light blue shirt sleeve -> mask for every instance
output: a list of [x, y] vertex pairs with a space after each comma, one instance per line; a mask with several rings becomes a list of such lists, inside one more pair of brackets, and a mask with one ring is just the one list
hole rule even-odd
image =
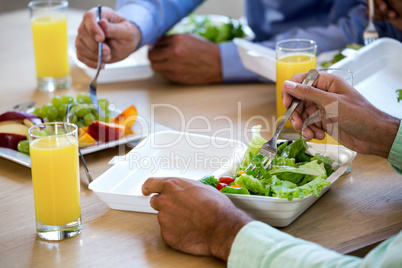
[[396, 236], [385, 241], [378, 246], [363, 258], [345, 255], [326, 249], [317, 244], [293, 237], [261, 222], [253, 221], [244, 226], [237, 235], [232, 245], [228, 261], [228, 268], [259, 267], [282, 268], [296, 268], [301, 267], [318, 268], [337, 267], [348, 268], [367, 267], [365, 268], [384, 267], [402, 267], [402, 254], [399, 253], [402, 246], [402, 232]]
[[136, 24], [140, 31], [142, 36], [140, 46], [147, 44], [153, 44], [160, 38], [173, 26], [181, 19], [193, 11], [193, 10], [205, 0], [147, 0], [149, 1], [141, 0], [117, 0], [115, 10], [124, 17], [135, 24]]

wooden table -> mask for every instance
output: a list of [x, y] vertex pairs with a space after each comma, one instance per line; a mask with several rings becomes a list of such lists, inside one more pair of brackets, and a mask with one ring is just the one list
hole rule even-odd
[[[112, 210], [88, 189], [84, 170], [81, 169], [81, 185], [83, 232], [77, 237], [59, 242], [47, 242], [36, 237], [33, 196], [30, 169], [0, 158], [0, 267], [7, 267], [127, 267], [224, 267], [225, 263], [214, 258], [192, 256], [173, 250], [162, 241], [156, 215]], [[345, 253], [374, 244], [398, 233], [402, 227], [402, 176], [393, 171], [386, 160], [373, 156], [357, 155], [351, 173], [340, 178], [330, 190], [289, 226], [280, 229], [297, 237], [315, 242], [341, 253]], [[244, 140], [248, 136], [242, 133], [256, 123], [268, 124], [271, 130], [274, 124], [275, 104], [275, 85], [257, 84], [217, 85], [188, 87], [175, 85], [155, 76], [149, 79], [122, 83], [105, 84], [99, 85], [99, 95], [107, 98], [118, 107], [127, 107], [133, 103], [143, 116], [179, 131], [183, 124], [193, 128], [193, 133], [206, 128], [204, 120], [193, 120], [197, 116], [203, 116], [211, 122], [211, 132], [228, 127], [228, 122], [221, 117], [230, 118], [234, 124], [234, 138]], [[90, 79], [78, 67], [72, 66], [72, 88], [47, 94], [36, 90], [35, 71], [31, 34], [27, 9], [0, 15], [0, 114], [21, 101], [35, 100], [39, 106], [47, 103], [55, 95], [86, 93]], [[99, 176], [109, 168], [107, 162], [122, 151], [115, 148], [90, 154], [85, 157], [94, 177]], [[70, 29], [76, 29], [81, 19], [82, 11], [70, 10]], [[169, 104], [169, 107], [151, 109], [152, 104]], [[180, 118], [177, 111], [170, 107], [175, 107], [181, 111], [185, 118], [184, 122]], [[273, 133], [263, 133], [268, 138]]]

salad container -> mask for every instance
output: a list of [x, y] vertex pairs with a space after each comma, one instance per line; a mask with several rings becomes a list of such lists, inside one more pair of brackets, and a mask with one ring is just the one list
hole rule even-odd
[[[146, 179], [152, 176], [157, 177], [175, 176], [198, 180], [207, 175], [212, 175], [216, 177], [227, 175], [232, 167], [242, 159], [246, 150], [247, 146], [239, 141], [195, 134], [172, 131], [153, 133], [145, 139], [126, 155], [113, 158], [110, 162], [113, 166], [89, 185], [91, 190], [112, 209], [151, 213], [157, 213], [149, 205], [150, 197], [142, 195], [141, 188]], [[287, 226], [300, 215], [320, 197], [310, 195], [302, 198], [295, 198], [290, 201], [282, 198], [250, 195], [226, 194], [235, 205], [257, 219], [277, 227]], [[333, 167], [335, 171], [328, 179], [332, 184], [347, 170], [355, 157], [356, 153], [342, 146], [309, 143], [309, 149], [314, 155], [315, 151], [330, 157], [335, 160]], [[330, 186], [323, 189], [320, 196], [328, 190]]]

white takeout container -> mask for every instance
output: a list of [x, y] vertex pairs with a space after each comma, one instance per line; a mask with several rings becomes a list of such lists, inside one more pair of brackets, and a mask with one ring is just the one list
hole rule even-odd
[[[177, 176], [197, 180], [207, 175], [213, 175], [217, 177], [227, 174], [234, 163], [241, 160], [246, 149], [245, 145], [238, 141], [227, 139], [187, 133], [171, 131], [152, 134], [126, 155], [121, 157], [115, 157], [112, 162], [113, 166], [90, 184], [89, 188], [95, 192], [98, 196], [102, 200], [112, 209], [152, 213], [157, 213], [149, 206], [150, 196], [142, 196], [141, 186], [148, 177]], [[311, 195], [301, 199], [297, 198], [290, 201], [281, 198], [260, 196], [227, 194], [234, 204], [248, 213], [255, 218], [273, 226], [282, 227], [288, 225], [307, 209], [307, 208], [319, 198]], [[356, 153], [342, 146], [318, 144], [309, 144], [311, 150], [315, 150], [331, 157], [337, 162], [333, 165], [337, 170], [328, 178], [333, 184], [347, 169], [351, 165]], [[323, 188], [322, 194], [330, 188]]]
[[244, 39], [236, 38], [233, 41], [236, 45], [243, 65], [248, 69], [272, 81], [276, 82], [276, 53], [274, 49], [271, 49]]
[[360, 49], [350, 56], [334, 64], [331, 68], [335, 68], [348, 69], [354, 73], [354, 87], [377, 108], [395, 117], [402, 118], [402, 102], [397, 101], [396, 89], [402, 89], [402, 77], [401, 73], [402, 67], [402, 43], [393, 39], [387, 38], [380, 38], [374, 42]]

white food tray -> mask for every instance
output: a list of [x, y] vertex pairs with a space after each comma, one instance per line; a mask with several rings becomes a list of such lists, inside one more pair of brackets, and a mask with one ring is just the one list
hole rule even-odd
[[396, 90], [402, 88], [402, 78], [401, 74], [402, 66], [402, 44], [398, 41], [388, 38], [382, 38], [360, 49], [350, 56], [334, 64], [331, 68], [339, 68], [351, 70], [354, 74], [354, 87], [375, 106], [379, 109], [398, 118], [402, 118], [402, 102], [398, 103], [397, 99]]
[[[228, 173], [233, 163], [240, 160], [244, 154], [246, 146], [238, 141], [194, 134], [171, 131], [167, 131], [150, 135], [125, 156], [114, 158], [112, 167], [90, 184], [89, 188], [95, 192], [98, 196], [102, 200], [112, 209], [152, 213], [157, 213], [149, 206], [150, 196], [142, 196], [141, 187], [145, 180], [150, 177], [156, 177], [177, 176], [197, 180], [207, 175], [214, 175], [218, 177]], [[288, 225], [307, 209], [319, 197], [309, 196], [301, 199], [297, 198], [290, 201], [280, 198], [260, 196], [227, 194], [234, 204], [248, 213], [255, 218], [274, 226], [280, 227]], [[333, 184], [351, 164], [356, 154], [342, 146], [332, 145], [310, 144], [312, 149], [330, 156], [336, 160], [336, 171], [328, 178]], [[330, 187], [325, 187], [323, 193]]]

